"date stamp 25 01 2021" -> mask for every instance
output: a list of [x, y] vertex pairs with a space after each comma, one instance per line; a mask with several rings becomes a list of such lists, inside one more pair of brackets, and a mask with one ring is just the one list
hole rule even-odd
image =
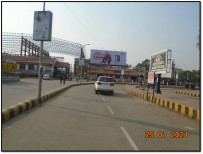
[[[146, 131], [145, 134], [145, 138], [154, 138], [156, 136], [159, 138], [165, 138], [169, 137], [166, 132], [167, 131], [159, 131], [156, 133], [153, 131]], [[188, 138], [188, 132], [187, 131], [183, 132], [185, 131], [171, 131], [170, 134], [170, 138]]]

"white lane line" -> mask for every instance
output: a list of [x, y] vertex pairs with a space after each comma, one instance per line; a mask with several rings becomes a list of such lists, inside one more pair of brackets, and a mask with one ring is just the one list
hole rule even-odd
[[124, 127], [120, 127], [123, 132], [131, 145], [132, 146], [134, 150], [140, 150], [138, 148], [133, 141], [127, 132]]
[[105, 102], [107, 101], [103, 98], [101, 99]]
[[5, 128], [5, 130], [8, 129], [13, 128], [9, 126]]
[[187, 128], [185, 129], [196, 130], [193, 128], [188, 126], [184, 128]]
[[113, 113], [114, 115], [114, 113], [110, 107], [109, 105], [108, 108], [112, 115]]

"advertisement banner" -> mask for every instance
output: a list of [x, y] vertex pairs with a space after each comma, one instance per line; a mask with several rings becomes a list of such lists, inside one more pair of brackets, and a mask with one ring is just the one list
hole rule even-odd
[[79, 59], [79, 66], [84, 66], [85, 57], [84, 59], [83, 57]]
[[154, 79], [155, 75], [154, 77], [154, 72], [148, 72], [148, 84], [154, 84]]
[[90, 63], [92, 64], [109, 65], [119, 65], [121, 66], [126, 65], [126, 52], [116, 51], [101, 50], [97, 50], [93, 49], [91, 51]]
[[164, 50], [160, 52], [151, 56], [151, 72], [155, 72], [155, 74], [159, 74], [166, 73], [166, 69], [167, 65], [166, 67], [167, 61], [167, 51], [169, 50]]
[[33, 40], [38, 41], [51, 41], [52, 25], [52, 12], [48, 11], [34, 11], [34, 21], [33, 36]]

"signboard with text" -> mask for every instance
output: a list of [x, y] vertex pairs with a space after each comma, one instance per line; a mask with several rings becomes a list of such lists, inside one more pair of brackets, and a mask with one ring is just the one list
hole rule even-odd
[[154, 84], [154, 80], [155, 74], [154, 72], [148, 72], [148, 84]]
[[126, 52], [119, 51], [115, 51], [101, 50], [92, 49], [91, 51], [90, 62], [92, 64], [109, 65], [113, 65], [122, 66], [126, 65]]
[[79, 59], [79, 66], [84, 66], [84, 64], [85, 58], [83, 57]]
[[168, 60], [167, 62], [168, 58], [168, 52], [172, 50], [169, 49], [164, 49], [166, 50], [161, 51], [158, 53], [152, 55], [151, 58], [151, 62], [150, 69], [151, 67], [151, 72], [155, 72], [155, 74], [159, 74], [166, 73], [166, 69], [168, 68], [167, 66]]
[[38, 41], [51, 41], [52, 29], [52, 12], [48, 11], [34, 11], [34, 19], [33, 36], [33, 40]]

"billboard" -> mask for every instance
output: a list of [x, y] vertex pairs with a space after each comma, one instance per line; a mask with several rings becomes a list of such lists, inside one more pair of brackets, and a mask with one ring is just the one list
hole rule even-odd
[[52, 25], [52, 12], [48, 11], [34, 11], [34, 19], [33, 36], [33, 40], [38, 41], [51, 41]]
[[91, 49], [90, 63], [92, 64], [109, 65], [119, 65], [121, 66], [126, 65], [126, 52], [118, 51], [113, 51], [103, 50], [99, 50]]
[[172, 52], [171, 51], [170, 49], [166, 49], [158, 53], [152, 55], [151, 58], [151, 62], [150, 69], [151, 67], [151, 72], [155, 72], [155, 74], [159, 74], [166, 73], [168, 68], [167, 64], [168, 62], [168, 52]]
[[171, 63], [169, 69], [166, 73], [161, 74], [161, 77], [164, 78], [173, 78], [173, 70], [174, 64], [174, 60], [170, 60], [172, 61], [168, 61], [168, 64], [170, 62]]

